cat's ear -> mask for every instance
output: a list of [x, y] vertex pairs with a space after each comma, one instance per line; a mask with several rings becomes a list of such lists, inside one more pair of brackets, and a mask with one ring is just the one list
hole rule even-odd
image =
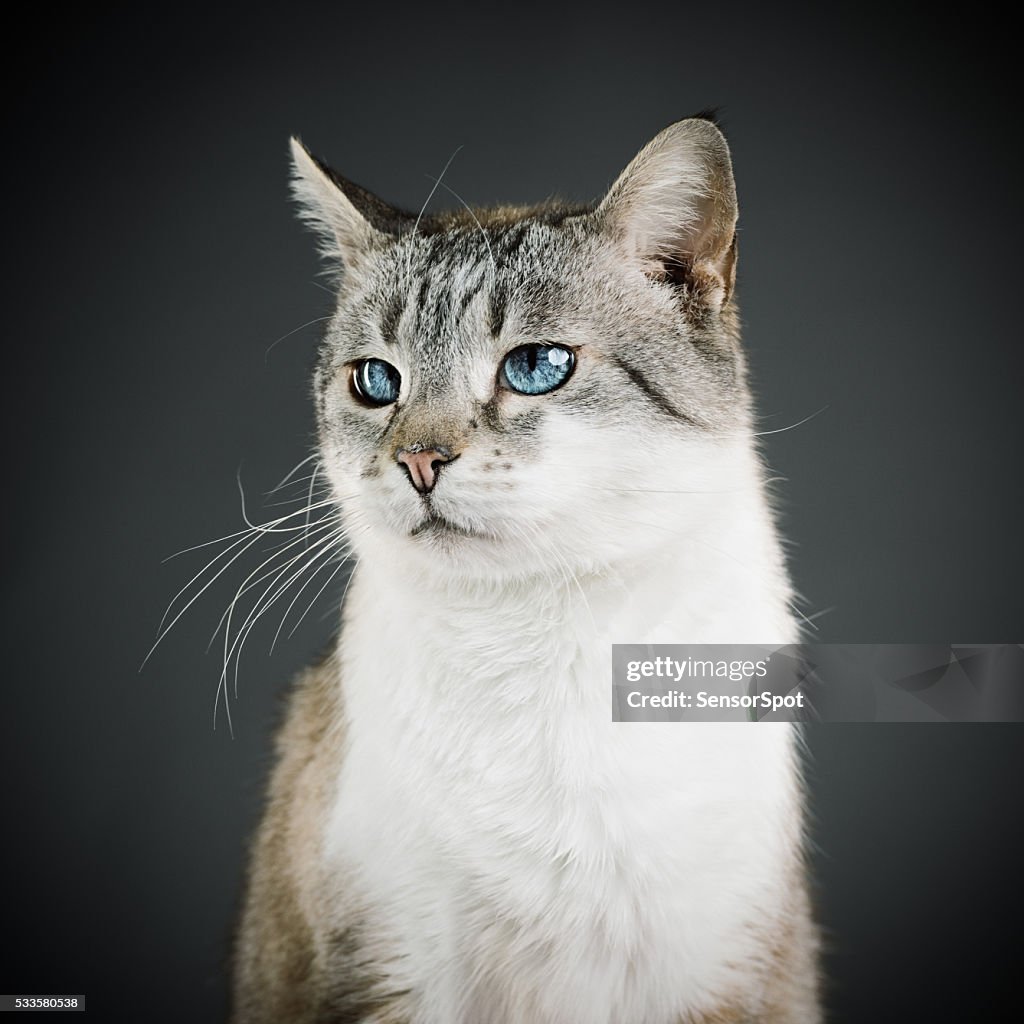
[[737, 201], [728, 146], [722, 132], [708, 119], [692, 118], [670, 125], [645, 146], [617, 179], [595, 212], [601, 230], [612, 238], [628, 260], [638, 260], [645, 272], [654, 277], [688, 283], [708, 303], [720, 307], [731, 295], [735, 279]]
[[311, 154], [295, 136], [291, 140], [292, 172], [292, 193], [299, 206], [299, 217], [319, 235], [321, 253], [329, 260], [350, 269], [356, 267], [372, 253], [387, 244], [389, 237], [397, 235], [411, 220], [410, 215], [389, 205], [365, 189], [343, 178]]

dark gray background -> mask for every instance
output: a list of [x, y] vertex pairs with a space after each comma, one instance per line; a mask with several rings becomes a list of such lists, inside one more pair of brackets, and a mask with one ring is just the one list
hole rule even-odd
[[[723, 105], [743, 209], [739, 292], [765, 431], [810, 422], [764, 440], [779, 487], [795, 578], [825, 641], [977, 643], [1021, 640], [1019, 200], [1015, 96], [1000, 84], [1015, 59], [1000, 31], [956, 14], [743, 11], [732, 4], [458, 10], [260, 8], [40, 16], [8, 39], [4, 175], [7, 543], [2, 603], [7, 638], [0, 757], [3, 827], [0, 991], [85, 992], [96, 1020], [217, 1021], [225, 1011], [225, 953], [238, 900], [243, 845], [255, 822], [278, 696], [291, 674], [330, 640], [332, 587], [296, 636], [269, 659], [264, 632], [243, 660], [235, 739], [210, 727], [218, 663], [202, 650], [229, 593], [219, 588], [185, 617], [140, 676], [137, 671], [167, 600], [202, 562], [161, 558], [240, 526], [235, 477], [240, 462], [252, 502], [306, 453], [312, 424], [306, 381], [317, 336], [315, 325], [273, 342], [328, 310], [312, 249], [286, 201], [286, 137], [296, 131], [347, 175], [414, 209], [456, 146], [463, 145], [446, 180], [470, 202], [598, 195], [640, 145], [667, 123], [708, 105]], [[809, 776], [822, 918], [829, 932], [830, 1001], [836, 1021], [985, 1020], [1014, 972], [1021, 927], [1021, 728], [830, 726], [811, 731]]]

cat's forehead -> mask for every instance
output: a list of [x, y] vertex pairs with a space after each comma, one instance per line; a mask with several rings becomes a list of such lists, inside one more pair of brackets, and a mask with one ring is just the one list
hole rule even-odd
[[579, 233], [569, 215], [550, 212], [540, 215], [531, 212], [516, 216], [511, 212], [499, 209], [492, 211], [483, 210], [456, 220], [440, 220], [399, 239], [393, 250], [394, 258], [404, 261], [411, 276], [420, 282], [428, 281], [435, 286], [458, 285], [487, 271], [498, 281], [544, 278], [579, 246]]
[[436, 347], [439, 342], [458, 348], [500, 337], [510, 320], [519, 329], [542, 330], [565, 304], [565, 281], [571, 278], [579, 240], [561, 221], [535, 217], [521, 218], [484, 212], [468, 223], [428, 224], [423, 232], [401, 239], [380, 257], [370, 300], [376, 308], [382, 340], [419, 349]]

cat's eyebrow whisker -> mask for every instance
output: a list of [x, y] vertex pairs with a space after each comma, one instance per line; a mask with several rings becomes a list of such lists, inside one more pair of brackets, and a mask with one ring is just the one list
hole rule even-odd
[[279, 344], [300, 331], [315, 324], [330, 320], [333, 315], [327, 315], [310, 320], [302, 324], [278, 338], [265, 350], [265, 364], [269, 356], [270, 351]]
[[746, 432], [742, 431], [726, 433], [709, 432], [706, 436], [712, 439], [720, 440], [737, 439], [744, 439], [752, 437], [760, 437], [783, 433], [800, 427], [828, 410], [829, 405], [827, 404], [800, 420], [784, 427], [771, 430], [755, 432]]
[[475, 212], [465, 200], [451, 187], [439, 179], [433, 179], [432, 175], [427, 175], [428, 179], [435, 180], [435, 184], [440, 185], [459, 201], [474, 221], [486, 245], [492, 268], [496, 276], [497, 272], [497, 267], [487, 232], [483, 227]]
[[755, 432], [751, 435], [754, 437], [759, 437], [782, 433], [799, 427], [814, 419], [828, 409], [830, 405], [826, 404], [819, 409], [800, 420], [794, 423], [784, 427], [772, 430]]
[[422, 217], [449, 167], [463, 146], [459, 145], [452, 153], [430, 191], [417, 216], [409, 239], [410, 247], [406, 270], [407, 276], [411, 276], [411, 269], [413, 253], [412, 243], [414, 242]]

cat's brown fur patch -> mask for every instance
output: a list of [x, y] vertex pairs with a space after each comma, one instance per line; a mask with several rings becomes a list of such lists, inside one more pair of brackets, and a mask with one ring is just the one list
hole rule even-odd
[[764, 1018], [765, 1024], [810, 1024], [821, 1020], [819, 993], [819, 938], [812, 916], [807, 886], [804, 880], [794, 873], [791, 883], [792, 902], [786, 917], [779, 925], [774, 942], [769, 946]]
[[246, 907], [237, 938], [232, 1021], [241, 1024], [280, 1020], [315, 1021], [319, 995], [315, 981], [316, 942], [314, 933], [303, 907], [316, 883], [310, 871], [317, 842], [315, 823], [325, 804], [322, 749], [333, 710], [324, 666], [306, 672], [291, 697], [285, 722], [277, 738], [277, 766], [270, 784], [267, 807], [251, 859]]
[[300, 675], [289, 701], [286, 716], [276, 740], [277, 764], [270, 783], [266, 812], [252, 853], [245, 911], [236, 940], [232, 1024], [357, 1024], [366, 1020], [386, 1024], [403, 1024], [407, 1018], [393, 1005], [401, 1000], [401, 993], [384, 993], [381, 973], [368, 967], [361, 952], [357, 916], [342, 930], [331, 931], [321, 909], [328, 881], [324, 875], [324, 860], [320, 852], [322, 827], [333, 792], [334, 769], [341, 763], [344, 719], [334, 657]]

